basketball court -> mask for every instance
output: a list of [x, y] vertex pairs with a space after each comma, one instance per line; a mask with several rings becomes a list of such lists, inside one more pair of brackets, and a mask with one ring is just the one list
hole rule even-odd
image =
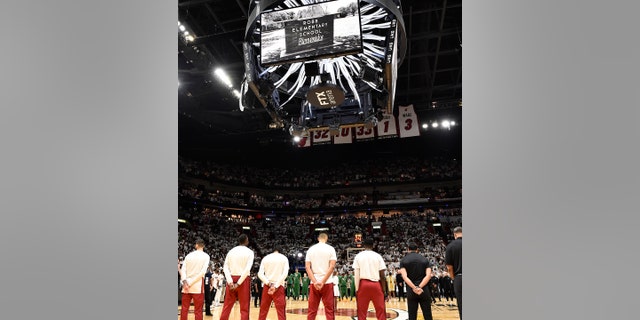
[[[457, 307], [455, 301], [447, 301], [443, 299], [442, 301], [437, 301], [431, 305], [433, 318], [435, 320], [448, 320], [459, 319]], [[307, 314], [307, 300], [287, 300], [286, 309], [287, 320], [306, 320]], [[408, 318], [406, 310], [406, 301], [397, 302], [397, 298], [391, 298], [386, 304], [387, 319], [405, 320]], [[339, 301], [336, 310], [336, 320], [353, 320], [357, 317], [356, 310], [356, 304], [355, 299], [352, 301]], [[219, 320], [222, 306], [215, 307], [211, 306], [212, 316], [203, 315], [203, 320]], [[229, 320], [240, 320], [240, 311], [238, 302], [236, 302], [230, 316]], [[255, 308], [252, 297], [250, 312], [250, 320], [258, 320], [259, 308]], [[277, 320], [277, 315], [274, 307], [272, 306], [266, 320]], [[316, 320], [325, 320], [324, 309], [321, 302]], [[376, 319], [372, 303], [369, 307], [368, 319]], [[188, 317], [189, 320], [195, 319], [192, 305]], [[424, 320], [420, 309], [418, 309], [418, 320]], [[178, 316], [181, 308], [178, 305]]]

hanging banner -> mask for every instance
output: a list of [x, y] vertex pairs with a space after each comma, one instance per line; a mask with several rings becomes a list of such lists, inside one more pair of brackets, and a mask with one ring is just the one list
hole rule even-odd
[[346, 128], [340, 128], [340, 130], [338, 134], [333, 136], [334, 141], [333, 139], [334, 144], [345, 144], [352, 143], [353, 136], [352, 135], [352, 129], [353, 128], [350, 127]]
[[310, 133], [309, 133], [312, 138], [312, 143], [315, 145], [326, 144], [331, 143], [331, 137], [328, 129], [321, 129], [323, 130], [318, 130], [310, 131]]
[[413, 104], [408, 106], [399, 106], [399, 115], [398, 122], [400, 137], [401, 138], [411, 137], [420, 135], [419, 129], [419, 125], [416, 113], [414, 111]]
[[303, 136], [299, 142], [298, 143], [298, 147], [310, 147], [311, 145], [311, 139], [307, 136]]
[[379, 139], [394, 138], [398, 137], [395, 117], [391, 114], [384, 114], [382, 120], [378, 122], [377, 129], [377, 135]]
[[375, 137], [374, 127], [369, 128], [365, 128], [364, 126], [358, 126], [360, 127], [355, 127], [356, 140], [363, 141], [373, 140]]

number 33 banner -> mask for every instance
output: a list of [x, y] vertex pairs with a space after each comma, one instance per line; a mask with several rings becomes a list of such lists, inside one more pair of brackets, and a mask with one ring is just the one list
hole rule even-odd
[[365, 128], [364, 126], [357, 126], [359, 127], [355, 127], [355, 132], [357, 141], [358, 140], [370, 140], [375, 138], [375, 134], [374, 129], [373, 127], [369, 128]]
[[408, 106], [399, 106], [398, 122], [400, 137], [401, 138], [416, 136], [420, 136], [418, 125], [417, 115], [414, 111], [413, 104]]

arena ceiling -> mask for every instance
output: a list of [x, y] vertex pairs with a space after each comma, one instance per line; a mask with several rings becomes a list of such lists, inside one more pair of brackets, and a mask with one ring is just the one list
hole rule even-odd
[[[178, 30], [179, 132], [180, 148], [199, 148], [227, 142], [236, 143], [242, 139], [265, 143], [290, 139], [289, 133], [282, 129], [269, 129], [270, 117], [263, 107], [240, 111], [237, 98], [229, 88], [221, 83], [213, 73], [216, 68], [224, 68], [235, 88], [239, 89], [244, 73], [242, 42], [246, 26], [250, 0], [178, 0], [178, 17], [185, 30]], [[462, 69], [461, 55], [462, 33], [462, 0], [402, 0], [401, 4], [407, 35], [407, 49], [405, 59], [398, 69], [396, 106], [413, 104], [419, 117], [430, 117], [437, 113], [447, 114], [461, 123]], [[190, 41], [185, 40], [184, 31], [190, 32]]]

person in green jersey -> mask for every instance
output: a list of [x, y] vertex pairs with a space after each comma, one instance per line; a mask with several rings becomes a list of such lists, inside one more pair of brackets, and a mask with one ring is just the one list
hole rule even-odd
[[287, 287], [286, 290], [287, 294], [286, 295], [288, 300], [293, 297], [293, 274], [289, 274], [286, 279], [287, 283]]
[[298, 300], [300, 296], [300, 292], [301, 276], [296, 267], [294, 274], [293, 272], [292, 277], [293, 275], [292, 283], [293, 289], [292, 287], [293, 298], [294, 300]]
[[355, 296], [355, 283], [354, 278], [352, 274], [349, 274], [347, 281], [349, 294], [348, 295], [350, 299], [351, 302]]
[[339, 284], [340, 300], [341, 302], [347, 295], [347, 276], [343, 274], [342, 274], [338, 276], [339, 280]]
[[308, 300], [309, 289], [310, 283], [310, 279], [307, 275], [305, 272], [301, 280], [302, 285], [301, 288], [301, 292], [302, 298]]

